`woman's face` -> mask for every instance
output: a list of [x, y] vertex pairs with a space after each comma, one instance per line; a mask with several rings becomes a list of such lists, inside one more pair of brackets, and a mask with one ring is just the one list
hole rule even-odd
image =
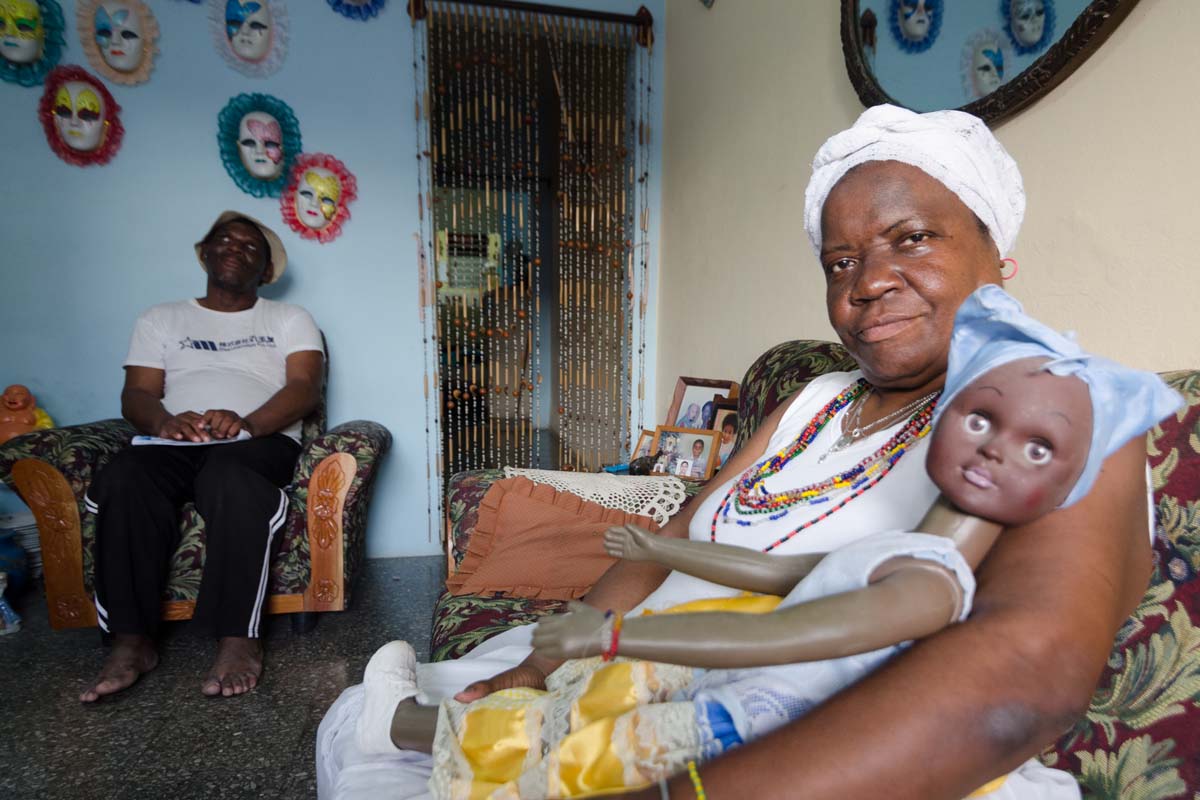
[[943, 384], [954, 317], [961, 302], [980, 285], [1000, 282], [999, 257], [991, 238], [980, 228], [973, 213], [944, 185], [916, 167], [892, 161], [869, 162], [850, 171], [832, 190], [823, 209], [821, 260], [827, 283], [827, 308], [832, 325], [873, 386], [899, 390], [928, 391]]

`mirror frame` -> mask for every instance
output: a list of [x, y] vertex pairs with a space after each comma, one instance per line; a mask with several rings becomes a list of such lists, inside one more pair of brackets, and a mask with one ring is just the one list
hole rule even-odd
[[[1004, 84], [994, 92], [956, 109], [976, 115], [993, 126], [1014, 115], [1040, 98], [1064, 80], [1091, 56], [1128, 15], [1139, 0], [1092, 0], [1073, 23], [1049, 49], [1012, 80]], [[862, 103], [867, 107], [887, 103], [904, 106], [881, 88], [862, 54], [859, 24], [859, 0], [842, 0], [841, 39], [848, 75]], [[886, 27], [886, 21], [880, 20], [880, 27]]]

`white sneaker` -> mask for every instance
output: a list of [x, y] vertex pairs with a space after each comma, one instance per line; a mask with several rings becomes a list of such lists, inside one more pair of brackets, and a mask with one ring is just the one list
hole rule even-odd
[[359, 747], [366, 753], [395, 753], [400, 751], [391, 740], [391, 726], [396, 709], [400, 702], [416, 696], [418, 692], [416, 677], [416, 657], [413, 649], [406, 641], [396, 640], [381, 647], [371, 658], [365, 670], [363, 682], [365, 691], [363, 709], [356, 726], [356, 734]]

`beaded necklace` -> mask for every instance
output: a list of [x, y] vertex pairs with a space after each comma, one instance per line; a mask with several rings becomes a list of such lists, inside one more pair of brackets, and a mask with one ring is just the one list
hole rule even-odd
[[[929, 432], [933, 411], [937, 404], [937, 395], [931, 398], [913, 414], [903, 427], [880, 448], [850, 468], [825, 480], [807, 486], [772, 493], [766, 490], [765, 480], [780, 472], [793, 459], [806, 450], [824, 427], [841, 410], [867, 391], [869, 386], [864, 379], [860, 379], [841, 392], [816, 413], [798, 437], [783, 450], [751, 467], [733, 484], [715, 511], [710, 527], [710, 540], [715, 542], [718, 521], [747, 527], [782, 518], [798, 505], [809, 506], [829, 502], [833, 493], [848, 489], [849, 493], [830, 508], [764, 548], [762, 552], [769, 552], [804, 530], [829, 517], [874, 486], [889, 472], [906, 452]], [[735, 508], [740, 515], [758, 515], [758, 520], [729, 519], [729, 511]]]

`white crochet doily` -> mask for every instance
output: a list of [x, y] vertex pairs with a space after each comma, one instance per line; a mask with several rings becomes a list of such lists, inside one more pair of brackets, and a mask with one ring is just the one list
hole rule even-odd
[[507, 478], [522, 476], [536, 483], [549, 485], [560, 491], [566, 491], [607, 508], [621, 510], [632, 514], [648, 516], [661, 526], [665, 524], [679, 509], [686, 498], [685, 486], [679, 478], [672, 476], [617, 476], [606, 473], [584, 473], [505, 467], [504, 472]]

